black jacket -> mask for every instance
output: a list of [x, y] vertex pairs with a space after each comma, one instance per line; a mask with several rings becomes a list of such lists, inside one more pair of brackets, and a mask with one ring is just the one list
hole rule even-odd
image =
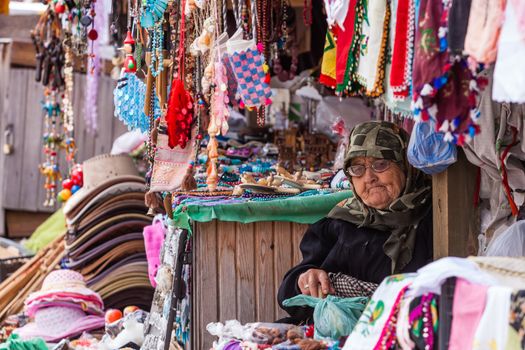
[[[361, 228], [351, 223], [337, 219], [324, 218], [309, 227], [302, 240], [300, 246], [303, 257], [302, 262], [286, 273], [278, 292], [278, 301], [280, 306], [289, 313], [291, 317], [288, 321], [295, 323], [307, 322], [311, 318], [313, 309], [308, 307], [282, 307], [282, 301], [300, 294], [297, 282], [299, 275], [311, 268], [323, 269], [327, 272], [340, 272], [358, 279], [379, 284], [383, 279], [391, 274], [391, 260], [383, 251], [383, 246], [390, 233], [365, 227]], [[414, 272], [419, 268], [432, 261], [433, 251], [432, 210], [421, 221], [417, 228], [415, 246], [411, 262], [401, 272]]]

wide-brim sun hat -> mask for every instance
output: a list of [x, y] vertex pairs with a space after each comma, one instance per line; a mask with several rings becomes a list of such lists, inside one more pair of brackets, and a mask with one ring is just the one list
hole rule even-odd
[[82, 310], [74, 308], [57, 306], [40, 309], [35, 313], [34, 322], [29, 323], [23, 327], [19, 328], [13, 331], [23, 339], [30, 339], [38, 337], [43, 339], [47, 342], [53, 342], [79, 335], [86, 331], [94, 331], [92, 330], [103, 328], [105, 323], [103, 316], [99, 316], [91, 315], [87, 316]]
[[116, 184], [125, 182], [136, 183], [144, 183], [144, 178], [140, 176], [139, 172], [130, 156], [125, 154], [113, 155], [106, 154], [97, 156], [87, 160], [83, 164], [83, 187], [76, 192], [65, 204], [63, 210], [66, 217], [71, 219], [71, 213], [76, 211], [77, 207], [94, 198], [101, 193]]
[[38, 291], [30, 294], [25, 301], [26, 305], [40, 298], [54, 294], [65, 293], [88, 297], [103, 309], [103, 301], [99, 294], [87, 287], [83, 276], [79, 273], [75, 271], [62, 269], [53, 271], [44, 279], [41, 289]]

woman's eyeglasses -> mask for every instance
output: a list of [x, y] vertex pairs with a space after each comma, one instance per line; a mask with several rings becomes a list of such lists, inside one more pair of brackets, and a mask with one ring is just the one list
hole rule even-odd
[[385, 171], [389, 169], [392, 163], [390, 160], [378, 159], [374, 161], [369, 166], [362, 164], [351, 165], [347, 170], [350, 175], [354, 177], [360, 177], [364, 175], [367, 168], [371, 168], [375, 173], [380, 173]]

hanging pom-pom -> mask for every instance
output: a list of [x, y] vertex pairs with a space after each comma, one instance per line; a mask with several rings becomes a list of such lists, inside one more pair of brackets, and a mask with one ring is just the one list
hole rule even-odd
[[428, 122], [430, 119], [430, 117], [427, 110], [425, 110], [425, 109], [421, 111], [421, 120], [424, 122]]
[[265, 62], [262, 67], [263, 67], [263, 70], [265, 74], [266, 72], [266, 75], [269, 71], [269, 67]]
[[442, 124], [440, 128], [439, 127], [439, 131], [445, 133], [449, 131], [450, 125], [450, 124], [448, 120], [445, 120]]
[[432, 94], [433, 93], [433, 89], [431, 85], [429, 84], [425, 84], [422, 89], [420, 94], [422, 95], [420, 96], [427, 96]]
[[260, 41], [257, 45], [257, 48], [259, 52], [260, 53], [262, 54], [264, 50], [264, 47], [262, 43]]
[[451, 130], [454, 131], [459, 127], [461, 122], [461, 118], [459, 117], [457, 117], [453, 119], [450, 125]]
[[470, 125], [468, 129], [469, 134], [472, 139], [476, 134], [476, 128], [472, 125]]
[[267, 105], [267, 106], [271, 104], [272, 104], [272, 100], [269, 98], [268, 97], [265, 101], [265, 105]]
[[428, 110], [429, 116], [435, 119], [438, 119], [436, 118], [437, 116], [438, 108], [436, 104], [433, 105], [428, 108]]
[[446, 132], [444, 137], [444, 141], [449, 142], [453, 142], [454, 140], [454, 138], [451, 132]]
[[463, 146], [465, 142], [465, 136], [463, 134], [459, 134], [457, 138], [456, 143], [459, 146]]

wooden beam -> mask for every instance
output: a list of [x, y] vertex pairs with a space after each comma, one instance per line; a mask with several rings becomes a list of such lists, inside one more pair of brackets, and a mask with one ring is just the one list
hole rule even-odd
[[449, 256], [465, 257], [469, 255], [476, 255], [478, 246], [477, 237], [480, 229], [478, 208], [474, 208], [473, 201], [478, 171], [477, 167], [468, 162], [462, 149], [458, 149], [458, 161], [443, 172], [433, 176], [432, 186], [433, 190], [433, 238], [434, 259]]

